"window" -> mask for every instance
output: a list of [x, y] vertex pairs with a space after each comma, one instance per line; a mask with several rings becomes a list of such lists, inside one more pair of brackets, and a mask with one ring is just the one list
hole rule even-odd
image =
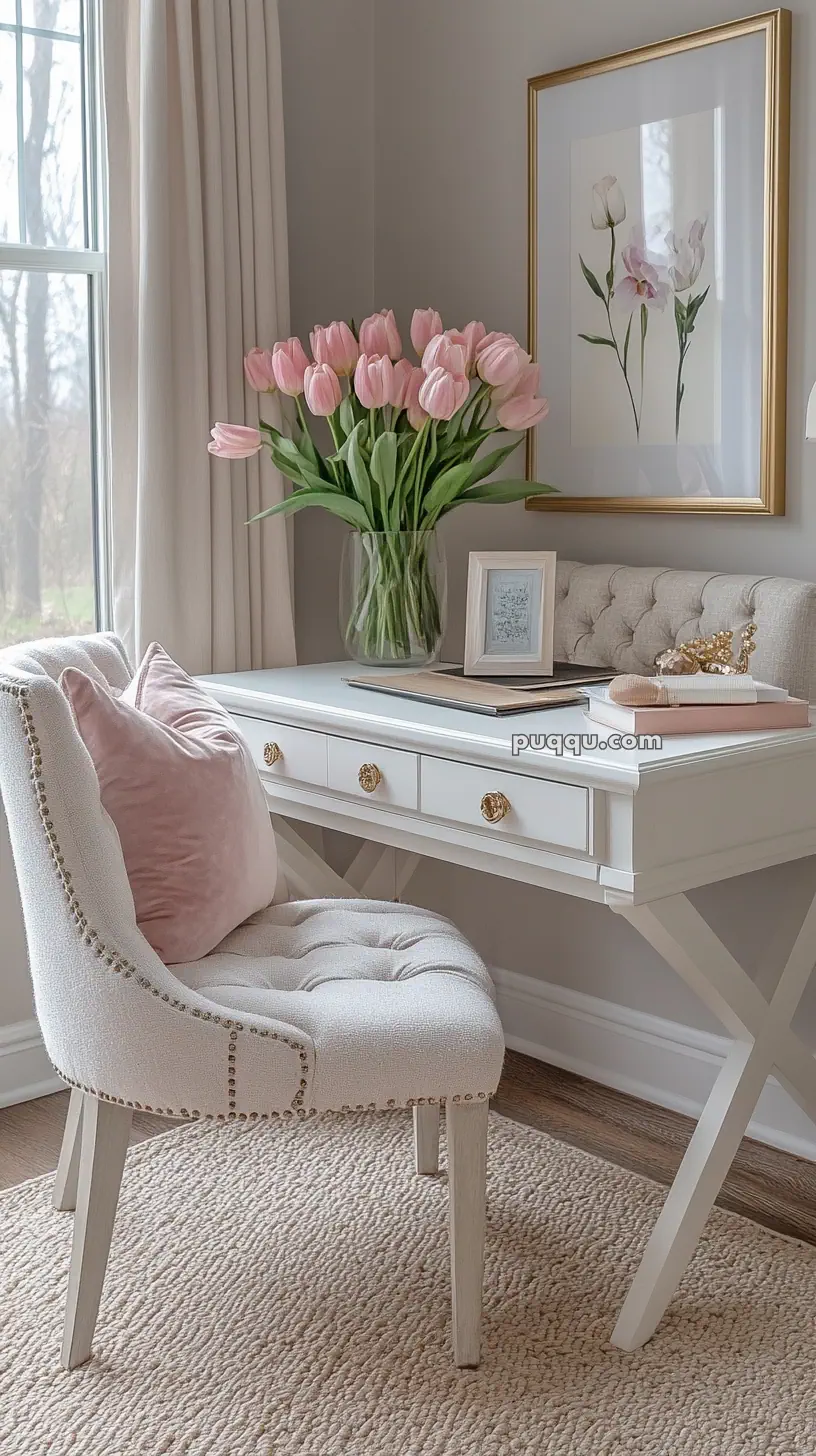
[[102, 519], [101, 376], [104, 267], [98, 88], [96, 0], [0, 0], [0, 646], [40, 636], [89, 631], [106, 618]]

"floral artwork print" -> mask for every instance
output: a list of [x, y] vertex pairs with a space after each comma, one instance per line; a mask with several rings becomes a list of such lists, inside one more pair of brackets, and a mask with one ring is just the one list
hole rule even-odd
[[[589, 288], [604, 308], [606, 333], [578, 335], [586, 343], [611, 349], [625, 386], [638, 441], [641, 433], [647, 341], [650, 317], [663, 314], [672, 295], [678, 344], [678, 363], [675, 386], [675, 440], [679, 440], [682, 406], [685, 389], [683, 372], [697, 316], [709, 292], [709, 286], [696, 294], [692, 291], [700, 275], [706, 255], [703, 240], [707, 220], [695, 218], [684, 237], [669, 231], [665, 236], [668, 265], [648, 254], [642, 229], [632, 228], [628, 244], [618, 249], [617, 231], [627, 217], [624, 193], [616, 177], [608, 174], [592, 186], [591, 224], [595, 232], [609, 232], [609, 254], [607, 271], [599, 278], [578, 253], [579, 264]], [[633, 325], [636, 336], [637, 369], [632, 356]]]

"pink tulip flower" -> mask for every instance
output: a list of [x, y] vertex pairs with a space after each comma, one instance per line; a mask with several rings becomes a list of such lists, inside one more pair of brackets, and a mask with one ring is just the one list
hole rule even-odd
[[376, 355], [387, 356], [392, 360], [400, 359], [403, 351], [402, 345], [393, 310], [383, 310], [366, 318], [360, 326], [359, 335], [360, 352], [371, 356]]
[[427, 413], [419, 404], [419, 392], [425, 382], [425, 372], [420, 368], [416, 368], [412, 372], [406, 391], [405, 408], [408, 420], [414, 430], [419, 431], [423, 426], [429, 417]]
[[329, 364], [319, 363], [306, 368], [304, 380], [304, 392], [307, 405], [312, 413], [317, 416], [329, 416], [340, 406], [342, 393], [338, 376]]
[[309, 366], [309, 360], [298, 337], [290, 337], [287, 341], [275, 343], [273, 351], [272, 366], [276, 383], [281, 392], [291, 397], [298, 397], [303, 391], [305, 371]]
[[393, 365], [393, 379], [389, 402], [395, 409], [400, 410], [404, 409], [406, 405], [406, 400], [413, 375], [418, 375], [417, 391], [424, 378], [424, 372], [421, 368], [413, 366], [408, 359], [402, 358]]
[[505, 429], [512, 431], [522, 431], [530, 429], [542, 421], [550, 411], [548, 399], [531, 397], [524, 395], [518, 395], [512, 397], [499, 407], [497, 414], [499, 424]]
[[273, 392], [277, 388], [272, 366], [272, 352], [255, 346], [246, 355], [244, 361], [244, 368], [245, 376], [251, 388], [259, 392]]
[[467, 350], [467, 372], [470, 378], [475, 374], [475, 363], [477, 350], [486, 336], [486, 329], [482, 322], [474, 320], [467, 324], [461, 332], [461, 338]]
[[501, 341], [508, 341], [517, 347], [521, 347], [515, 337], [508, 333], [502, 331], [498, 332], [494, 331], [484, 335], [476, 347], [476, 355], [477, 359], [484, 352], [495, 343]]
[[358, 399], [365, 408], [379, 408], [388, 403], [393, 392], [393, 364], [387, 355], [369, 355], [362, 352], [356, 367], [354, 377], [354, 386]]
[[311, 348], [316, 363], [329, 365], [338, 376], [345, 377], [352, 375], [359, 355], [358, 344], [349, 326], [343, 321], [334, 321], [328, 327], [316, 326], [310, 335]]
[[261, 450], [262, 442], [260, 433], [256, 428], [226, 423], [216, 423], [211, 432], [212, 439], [208, 444], [208, 449], [211, 454], [220, 458], [232, 460], [246, 459], [255, 455]]
[[442, 368], [449, 372], [458, 376], [464, 376], [467, 372], [467, 346], [461, 335], [457, 335], [455, 330], [431, 338], [422, 356], [422, 367], [427, 375], [436, 368]]
[[491, 395], [491, 400], [494, 405], [503, 403], [512, 397], [524, 396], [529, 397], [537, 396], [540, 385], [540, 365], [528, 361], [523, 367], [517, 379], [506, 385], [493, 388]]
[[463, 375], [457, 375], [440, 366], [432, 369], [418, 391], [418, 403], [432, 419], [449, 420], [466, 401], [470, 391], [469, 380]]
[[492, 386], [502, 386], [515, 383], [525, 363], [529, 362], [529, 358], [515, 341], [508, 338], [497, 340], [486, 348], [479, 350], [477, 358], [477, 372], [482, 380]]
[[441, 317], [435, 309], [415, 309], [413, 314], [410, 331], [412, 343], [417, 355], [421, 358], [431, 339], [443, 333], [443, 326]]

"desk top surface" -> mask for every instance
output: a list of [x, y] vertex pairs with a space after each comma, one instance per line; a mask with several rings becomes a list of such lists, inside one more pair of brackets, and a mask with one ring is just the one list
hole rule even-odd
[[[504, 717], [495, 717], [351, 687], [343, 678], [366, 672], [351, 661], [212, 675], [199, 679], [223, 704], [238, 713], [282, 719], [309, 728], [351, 736], [363, 735], [397, 747], [485, 759], [503, 762], [508, 769], [562, 778], [601, 781], [633, 788], [644, 775], [686, 773], [744, 763], [747, 754], [757, 763], [773, 757], [816, 752], [816, 723], [813, 712], [810, 728], [769, 732], [666, 736], [660, 749], [612, 749], [607, 742], [614, 730], [588, 720], [581, 706], [564, 707]], [[512, 753], [512, 737], [519, 734], [544, 736], [544, 747]], [[555, 735], [560, 739], [583, 734], [580, 749], [556, 746]], [[587, 736], [598, 739], [596, 748], [585, 743]]]

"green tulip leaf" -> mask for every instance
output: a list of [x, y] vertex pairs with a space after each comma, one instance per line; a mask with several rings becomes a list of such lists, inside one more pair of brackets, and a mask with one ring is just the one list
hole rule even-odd
[[262, 520], [271, 516], [288, 515], [308, 506], [315, 506], [323, 508], [338, 516], [357, 529], [364, 532], [371, 530], [371, 523], [365, 510], [357, 501], [338, 493], [301, 490], [293, 493], [283, 501], [251, 518], [247, 524]]
[[371, 457], [371, 475], [383, 491], [383, 499], [388, 500], [392, 494], [395, 486], [398, 449], [398, 439], [394, 432], [384, 432], [375, 442]]
[[347, 440], [348, 450], [346, 462], [357, 499], [363, 506], [369, 518], [374, 522], [374, 506], [369, 472], [360, 443], [364, 422], [359, 422]]
[[348, 437], [353, 430], [356, 422], [352, 402], [351, 396], [345, 396], [341, 402], [338, 414], [339, 423], [344, 436]]
[[316, 473], [306, 460], [296, 450], [285, 450], [281, 447], [285, 444], [292, 445], [283, 436], [279, 442], [267, 442], [271, 457], [277, 469], [294, 483], [319, 491], [324, 491], [333, 489], [332, 481]]
[[479, 503], [507, 503], [542, 494], [557, 493], [555, 488], [546, 484], [524, 480], [500, 480], [479, 485], [463, 494], [456, 504]]
[[437, 476], [425, 497], [424, 508], [426, 515], [431, 516], [454, 500], [464, 489], [471, 477], [471, 466], [469, 462], [462, 462], [447, 469]]
[[490, 475], [517, 449], [522, 442], [521, 437], [511, 443], [493, 451], [474, 463], [471, 468], [469, 485], [473, 485]]
[[579, 262], [584, 276], [588, 284], [593, 292], [602, 302], [606, 303], [606, 298], [601, 286], [593, 272], [588, 268], [583, 259], [579, 253]]
[[356, 435], [358, 439], [366, 433], [367, 424], [367, 420], [360, 420], [353, 428], [351, 432], [334, 454], [330, 458], [336, 461], [341, 461], [347, 465], [352, 438]]

